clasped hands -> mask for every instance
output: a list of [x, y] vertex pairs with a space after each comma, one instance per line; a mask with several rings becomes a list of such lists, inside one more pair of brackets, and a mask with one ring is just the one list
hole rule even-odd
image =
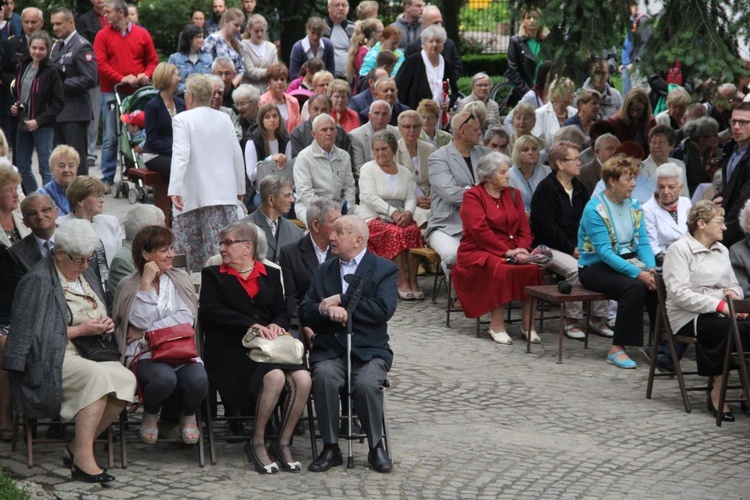
[[348, 317], [346, 309], [342, 306], [340, 293], [326, 298], [321, 301], [318, 310], [321, 315], [327, 315], [330, 320], [345, 325]]
[[390, 215], [396, 225], [400, 227], [405, 227], [409, 225], [413, 221], [413, 217], [411, 211], [403, 211], [403, 212], [396, 210]]
[[515, 248], [517, 249], [508, 250], [505, 254], [506, 257], [513, 257], [516, 261], [516, 263], [521, 264], [526, 264], [530, 262], [530, 255], [528, 251], [524, 248]]

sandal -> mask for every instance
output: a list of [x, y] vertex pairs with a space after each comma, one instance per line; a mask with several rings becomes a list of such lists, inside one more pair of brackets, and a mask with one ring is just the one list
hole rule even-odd
[[199, 440], [200, 436], [200, 432], [197, 426], [197, 423], [187, 423], [182, 426], [180, 430], [183, 443], [186, 444], [196, 444]]
[[140, 429], [139, 433], [141, 441], [147, 444], [153, 444], [157, 443], [159, 431], [156, 423], [149, 425], [142, 423]]
[[496, 332], [489, 328], [489, 333], [493, 340], [497, 343], [501, 344], [510, 345], [513, 343], [512, 340], [505, 331]]
[[534, 344], [540, 344], [541, 340], [536, 331], [533, 329], [529, 331], [526, 331], [522, 329], [522, 332], [525, 339], [528, 339], [530, 336], [530, 342]]
[[413, 292], [410, 290], [404, 291], [398, 290], [398, 294], [401, 299], [407, 301], [411, 301], [415, 300], [415, 296]]
[[417, 290], [412, 292], [415, 300], [423, 300], [425, 299], [425, 295], [424, 294], [421, 290]]

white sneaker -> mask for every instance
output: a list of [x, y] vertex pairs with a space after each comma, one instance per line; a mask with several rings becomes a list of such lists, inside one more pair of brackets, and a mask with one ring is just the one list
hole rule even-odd
[[505, 331], [496, 332], [489, 328], [488, 332], [492, 338], [496, 343], [509, 345], [512, 344], [512, 340]]
[[[565, 325], [564, 330], [566, 337], [576, 340], [581, 340], [585, 339], [585, 332], [583, 331], [578, 323], [569, 324]], [[578, 331], [572, 331], [576, 329]]]
[[530, 332], [527, 332], [522, 329], [522, 333], [523, 333], [525, 339], [528, 339], [529, 335], [530, 337], [530, 342], [534, 344], [540, 344], [541, 340], [536, 331], [532, 329]]
[[612, 338], [614, 336], [614, 332], [608, 325], [606, 321], [602, 321], [597, 323], [591, 323], [591, 329], [596, 333], [601, 336], [608, 338]]

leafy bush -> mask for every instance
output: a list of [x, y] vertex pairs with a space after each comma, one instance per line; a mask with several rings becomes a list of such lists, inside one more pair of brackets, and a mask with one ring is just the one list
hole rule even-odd
[[179, 36], [184, 26], [190, 22], [190, 18], [193, 10], [200, 9], [209, 16], [212, 12], [210, 0], [195, 0], [191, 1], [177, 0], [140, 0], [139, 5], [139, 15], [140, 21], [149, 31], [159, 54], [160, 60], [166, 60], [171, 53], [176, 52]]
[[509, 22], [510, 18], [507, 1], [503, 0], [496, 0], [491, 3], [489, 7], [484, 9], [471, 8], [468, 3], [462, 7], [459, 13], [459, 24], [461, 31], [486, 31], [493, 32], [497, 31], [497, 24], [503, 22]]
[[490, 75], [503, 75], [507, 69], [507, 54], [466, 54], [461, 58], [464, 68], [464, 74], [470, 76], [480, 72], [484, 72]]
[[29, 496], [25, 490], [21, 489], [17, 486], [16, 481], [2, 473], [0, 473], [0, 498], [4, 500], [27, 500]]

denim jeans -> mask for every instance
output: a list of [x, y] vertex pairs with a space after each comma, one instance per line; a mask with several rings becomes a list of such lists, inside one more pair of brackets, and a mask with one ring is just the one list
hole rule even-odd
[[113, 184], [116, 172], [118, 144], [117, 137], [117, 128], [119, 124], [119, 117], [116, 109], [110, 109], [109, 103], [116, 100], [114, 92], [102, 92], [101, 109], [101, 117], [103, 126], [102, 137], [102, 156], [101, 161], [102, 181], [109, 184]]
[[24, 131], [18, 130], [16, 142], [16, 155], [17, 167], [22, 177], [23, 182], [23, 186], [25, 193], [30, 194], [38, 189], [38, 185], [32, 169], [32, 156], [34, 148], [36, 147], [38, 162], [39, 172], [42, 178], [42, 185], [54, 180], [50, 170], [49, 161], [53, 145], [54, 131], [54, 127], [42, 127], [33, 132]]
[[623, 99], [628, 92], [632, 89], [632, 83], [630, 75], [627, 69], [624, 66], [621, 74], [622, 80], [622, 93]]

